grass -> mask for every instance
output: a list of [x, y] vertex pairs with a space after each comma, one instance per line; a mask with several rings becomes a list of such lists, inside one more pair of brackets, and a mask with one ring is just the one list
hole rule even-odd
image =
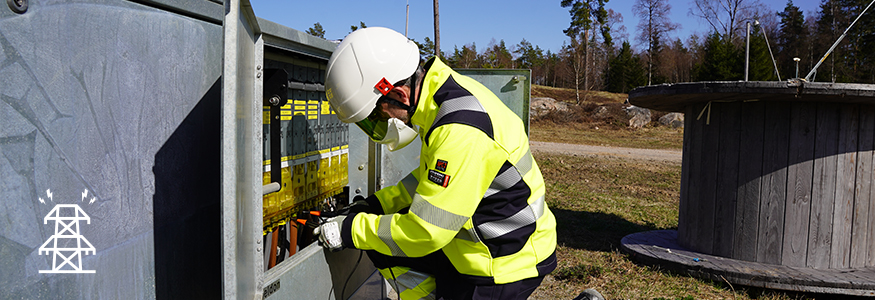
[[[567, 112], [550, 112], [543, 116], [530, 120], [530, 136], [532, 140], [540, 141], [605, 146], [656, 149], [681, 149], [683, 140], [683, 130], [660, 125], [656, 120], [666, 112], [651, 111], [653, 121], [645, 127], [638, 129], [631, 129], [627, 127], [624, 120], [625, 114], [623, 103], [626, 98], [626, 94], [615, 94], [604, 92], [589, 92], [586, 97], [587, 100], [579, 105], [572, 105]], [[562, 89], [540, 86], [532, 86], [532, 97], [549, 97], [571, 104], [575, 104], [574, 90]], [[595, 112], [601, 107], [607, 108], [606, 113], [599, 115]]]
[[603, 146], [654, 149], [681, 149], [683, 138], [683, 130], [670, 128], [663, 126], [658, 127], [649, 125], [641, 129], [613, 128], [597, 124], [567, 123], [559, 126], [548, 121], [533, 121], [530, 125], [530, 134], [531, 140], [538, 141]]
[[637, 232], [662, 229], [676, 229], [681, 167], [678, 163], [648, 161], [631, 161], [608, 157], [563, 155], [535, 152], [535, 157], [544, 176], [547, 187], [547, 202], [557, 220], [558, 242], [557, 254], [559, 261], [557, 269], [547, 277], [531, 299], [571, 299], [586, 288], [594, 288], [610, 299], [794, 299], [800, 296], [755, 289], [750, 289], [683, 276], [636, 264], [620, 251], [620, 240], [626, 235]]

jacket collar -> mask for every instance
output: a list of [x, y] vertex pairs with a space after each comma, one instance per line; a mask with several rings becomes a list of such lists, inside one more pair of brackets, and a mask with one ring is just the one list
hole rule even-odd
[[437, 57], [433, 57], [424, 65], [425, 73], [422, 83], [416, 109], [410, 121], [420, 127], [420, 136], [424, 138], [424, 133], [428, 132], [438, 112], [439, 108], [433, 98], [434, 94], [443, 84], [449, 76], [455, 73], [451, 68], [444, 63]]

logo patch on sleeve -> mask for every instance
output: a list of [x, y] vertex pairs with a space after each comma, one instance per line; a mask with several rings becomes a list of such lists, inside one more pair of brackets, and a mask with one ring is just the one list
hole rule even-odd
[[442, 160], [438, 159], [436, 163], [435, 167], [438, 171], [445, 172], [448, 164], [447, 161]]
[[443, 187], [447, 187], [450, 179], [450, 176], [442, 173], [435, 170], [429, 170], [428, 177], [429, 180]]

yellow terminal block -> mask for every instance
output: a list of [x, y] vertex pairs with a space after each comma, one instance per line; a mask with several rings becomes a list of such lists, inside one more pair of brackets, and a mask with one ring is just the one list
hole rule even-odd
[[331, 156], [331, 171], [329, 176], [330, 180], [330, 189], [335, 189], [340, 187], [340, 157], [339, 152], [333, 152], [334, 155]]
[[323, 151], [325, 152], [320, 154], [319, 167], [317, 178], [318, 184], [318, 194], [322, 194], [326, 192], [331, 188], [330, 181], [330, 155], [327, 151]]
[[[263, 217], [267, 217], [269, 210], [269, 196], [264, 194], [263, 199]], [[263, 175], [263, 185], [269, 184], [271, 182], [270, 179], [270, 173], [268, 172], [264, 172]]]
[[349, 184], [348, 171], [348, 152], [345, 151], [341, 154], [340, 159], [340, 179], [341, 179], [339, 184], [341, 187]]
[[318, 159], [307, 162], [306, 181], [306, 186], [305, 190], [308, 199], [315, 197], [319, 195], [319, 191], [317, 183], [318, 179], [319, 164], [319, 160]]
[[[266, 220], [268, 216], [276, 213], [278, 210], [278, 193], [272, 193], [263, 196], [263, 216]], [[265, 172], [263, 175], [263, 184], [268, 184], [272, 182], [270, 176], [270, 172]]]
[[281, 185], [280, 196], [282, 199], [280, 202], [280, 206], [278, 210], [284, 210], [289, 208], [293, 205], [294, 201], [294, 195], [292, 187], [292, 173], [290, 167], [286, 167], [281, 169], [282, 177], [282, 181]]
[[304, 163], [293, 165], [292, 188], [294, 191], [295, 199], [294, 201], [296, 205], [303, 202], [307, 200], [307, 196], [305, 191], [306, 181], [306, 164]]

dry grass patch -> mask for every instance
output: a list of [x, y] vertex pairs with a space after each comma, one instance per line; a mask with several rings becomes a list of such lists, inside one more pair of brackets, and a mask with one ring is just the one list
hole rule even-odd
[[557, 219], [558, 243], [557, 255], [559, 262], [556, 271], [549, 275], [531, 298], [536, 299], [571, 299], [587, 288], [595, 288], [609, 299], [798, 299], [806, 297], [730, 286], [720, 282], [705, 281], [636, 264], [620, 251], [622, 237], [632, 233], [651, 230], [676, 228], [681, 168], [679, 163], [649, 161], [632, 161], [609, 157], [563, 155], [535, 152], [534, 155], [544, 176], [547, 187], [547, 203]]

